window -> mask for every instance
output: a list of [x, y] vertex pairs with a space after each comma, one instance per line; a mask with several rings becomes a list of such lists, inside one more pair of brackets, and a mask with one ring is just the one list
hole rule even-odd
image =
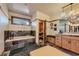
[[74, 26], [74, 32], [77, 32], [77, 26]]
[[30, 25], [30, 19], [26, 19], [17, 17], [12, 17], [12, 21], [11, 22], [12, 24], [21, 25]]
[[79, 26], [74, 26], [74, 32], [79, 32]]
[[35, 29], [36, 27], [36, 21], [32, 21], [31, 26], [32, 24], [32, 29]]

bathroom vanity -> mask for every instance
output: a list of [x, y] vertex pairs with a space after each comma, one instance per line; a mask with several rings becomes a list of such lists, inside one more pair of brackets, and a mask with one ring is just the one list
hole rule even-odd
[[73, 33], [64, 33], [60, 36], [57, 36], [56, 41], [55, 39], [55, 44], [58, 46], [71, 51], [79, 54], [79, 34]]

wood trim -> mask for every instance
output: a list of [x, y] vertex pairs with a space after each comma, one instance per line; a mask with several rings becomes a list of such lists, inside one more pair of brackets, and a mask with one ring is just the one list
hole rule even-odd
[[10, 16], [13, 18], [17, 18], [27, 20], [31, 20], [27, 18], [28, 19], [24, 18], [15, 16]]
[[[24, 20], [28, 20], [30, 23], [30, 25], [27, 26], [30, 26], [31, 25], [31, 20], [27, 18], [28, 19], [19, 17], [13, 16], [11, 16], [11, 24], [18, 25], [18, 24], [13, 23], [13, 18], [23, 19]], [[26, 26], [26, 25], [25, 24], [25, 26]]]
[[[44, 20], [45, 22], [49, 22], [60, 21], [58, 19], [50, 21]], [[38, 19], [36, 19], [32, 21], [40, 20], [41, 22], [41, 20], [37, 18]]]

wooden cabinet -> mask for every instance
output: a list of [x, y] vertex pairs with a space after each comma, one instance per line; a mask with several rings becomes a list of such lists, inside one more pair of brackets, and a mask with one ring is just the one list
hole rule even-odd
[[61, 43], [62, 39], [61, 41], [61, 36], [56, 36], [55, 43], [55, 45], [59, 46], [60, 47], [61, 47]]
[[45, 40], [46, 34], [45, 30], [46, 32], [45, 27], [46, 29], [46, 24], [44, 20], [39, 20], [39, 43], [41, 46], [45, 45]]
[[66, 44], [67, 44], [66, 38], [62, 37], [63, 38], [62, 41], [62, 47], [65, 48], [66, 48]]
[[78, 38], [76, 45], [77, 43], [77, 49], [76, 50], [78, 51], [76, 51], [79, 55], [79, 40]]
[[51, 37], [51, 38], [50, 42], [54, 44], [55, 42], [55, 38]]
[[71, 40], [71, 51], [78, 53], [79, 53], [79, 39], [76, 37], [72, 37]]
[[63, 48], [67, 49], [76, 53], [79, 53], [79, 37], [71, 36], [62, 36], [62, 48]]
[[73, 37], [73, 39], [71, 39], [71, 51], [76, 52], [77, 52], [77, 39], [76, 41]]
[[71, 43], [71, 39], [67, 36], [62, 36], [62, 47], [69, 50], [71, 49], [71, 45], [70, 47]]
[[55, 37], [53, 36], [48, 36], [47, 39], [48, 42], [54, 44], [55, 44]]

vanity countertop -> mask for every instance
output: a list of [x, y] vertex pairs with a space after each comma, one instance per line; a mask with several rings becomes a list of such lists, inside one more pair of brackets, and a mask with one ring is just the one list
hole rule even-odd
[[79, 36], [79, 33], [64, 33], [61, 35], [66, 35], [75, 36]]
[[18, 41], [22, 40], [33, 39], [36, 37], [34, 36], [18, 36], [16, 37], [11, 38], [13, 39], [8, 39], [4, 42], [7, 42]]

